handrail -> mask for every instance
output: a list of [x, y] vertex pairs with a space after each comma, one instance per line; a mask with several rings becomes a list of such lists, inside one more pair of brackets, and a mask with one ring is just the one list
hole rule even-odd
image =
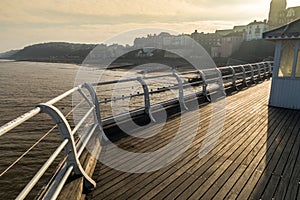
[[[186, 96], [184, 94], [185, 87], [200, 87], [196, 95], [204, 96], [207, 101], [211, 101], [210, 95], [214, 92], [216, 86], [227, 89], [232, 88], [239, 91], [239, 87], [249, 87], [249, 82], [254, 83], [271, 78], [272, 72], [273, 62], [261, 62], [259, 63], [241, 65], [220, 67], [216, 69], [207, 69], [184, 72], [173, 72], [169, 74], [150, 76], [137, 77], [133, 78], [93, 83], [84, 83], [67, 91], [43, 104], [40, 104], [35, 108], [0, 127], [0, 137], [16, 127], [40, 113], [45, 113], [49, 115], [57, 126], [61, 135], [62, 142], [22, 191], [16, 199], [24, 199], [63, 149], [67, 157], [65, 163], [55, 180], [45, 195], [48, 198], [56, 199], [68, 177], [72, 172], [76, 175], [83, 176], [86, 184], [86, 189], [90, 190], [95, 187], [95, 183], [87, 174], [79, 162], [79, 158], [95, 130], [99, 128], [102, 138], [107, 140], [103, 130], [103, 122], [106, 122], [108, 118], [102, 118], [100, 111], [100, 104], [104, 104], [110, 101], [119, 101], [126, 98], [132, 98], [144, 96], [144, 100], [143, 113], [147, 114], [153, 122], [156, 122], [151, 112], [155, 104], [151, 104], [149, 96], [172, 89], [178, 89], [178, 99], [172, 99], [166, 102], [171, 103], [178, 102], [183, 110], [189, 111], [185, 103]], [[79, 93], [90, 108], [83, 116], [77, 125], [71, 130], [69, 123], [61, 112], [54, 104], [71, 95], [76, 92]], [[114, 84], [122, 82], [129, 82], [136, 81], [142, 86], [143, 92], [126, 96], [119, 98], [115, 97], [99, 101], [95, 88], [102, 85]], [[178, 83], [167, 87], [154, 89], [149, 87], [146, 80], [162, 78], [165, 77], [174, 77]], [[74, 135], [87, 120], [92, 113], [93, 115], [93, 122], [86, 136], [80, 146], [76, 146]], [[195, 80], [187, 83], [183, 80], [184, 76], [189, 74], [195, 74]], [[221, 78], [211, 77], [216, 71]], [[89, 97], [84, 93], [83, 89], [87, 90]]]
[[144, 78], [140, 77], [138, 77], [137, 80], [142, 86], [143, 90], [144, 98], [144, 103], [145, 113], [148, 114], [152, 122], [156, 122], [156, 121], [153, 116], [151, 111], [151, 107], [150, 96], [149, 89], [146, 82], [145, 82]]
[[179, 98], [180, 107], [185, 110], [189, 110], [188, 109], [185, 103], [184, 97], [183, 84], [181, 79], [179, 75], [177, 74], [179, 73], [173, 72], [173, 75], [176, 79], [178, 83], [179, 95], [178, 99]]

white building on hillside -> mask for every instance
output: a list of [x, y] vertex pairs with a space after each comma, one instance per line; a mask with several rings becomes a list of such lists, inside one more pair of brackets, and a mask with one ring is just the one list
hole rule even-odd
[[263, 37], [263, 32], [264, 32], [268, 30], [268, 25], [266, 20], [262, 21], [258, 21], [254, 20], [256, 21], [252, 22], [246, 26], [246, 41], [256, 40], [258, 39], [262, 39]]

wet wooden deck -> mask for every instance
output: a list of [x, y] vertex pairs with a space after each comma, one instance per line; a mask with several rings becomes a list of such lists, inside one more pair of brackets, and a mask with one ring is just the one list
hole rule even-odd
[[[87, 197], [90, 199], [192, 199], [300, 199], [300, 153], [300, 111], [267, 107], [271, 82], [267, 81], [226, 97], [226, 118], [223, 130], [212, 151], [200, 159], [198, 154], [210, 121], [211, 109], [211, 104], [203, 106], [193, 114], [200, 115], [200, 127], [192, 144], [176, 161], [165, 167], [156, 171], [137, 174], [118, 171], [99, 163], [96, 168], [93, 179], [97, 181], [97, 188]], [[142, 152], [154, 151], [168, 144], [178, 129], [180, 118], [174, 116], [165, 125], [158, 136], [142, 140], [129, 137], [117, 141], [117, 145], [127, 150]], [[188, 134], [188, 129], [194, 123], [192, 115], [184, 124]]]

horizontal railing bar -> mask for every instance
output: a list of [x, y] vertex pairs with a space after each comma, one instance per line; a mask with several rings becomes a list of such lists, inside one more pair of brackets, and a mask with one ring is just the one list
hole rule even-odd
[[[98, 102], [100, 103], [106, 103], [114, 101], [124, 100], [129, 98], [141, 96], [144, 96], [144, 94], [145, 93], [141, 92], [138, 94], [134, 94], [126, 96], [119, 97], [115, 98], [108, 99], [106, 100], [102, 100]], [[161, 88], [157, 90], [155, 90], [149, 91], [149, 94], [153, 94], [166, 91], [172, 89], [177, 89], [180, 87], [177, 85], [175, 85], [173, 86]], [[192, 86], [196, 84], [200, 84], [204, 82], [202, 81], [194, 81], [196, 82], [186, 83], [182, 84], [183, 87], [188, 86]]]
[[90, 85], [95, 86], [105, 85], [112, 84], [126, 82], [135, 81], [138, 79], [136, 78], [130, 78], [128, 79], [124, 79], [116, 80], [101, 82], [93, 83]]
[[75, 87], [58, 96], [53, 99], [52, 99], [49, 101], [44, 104], [52, 105], [68, 96], [76, 91], [81, 88], [81, 84], [80, 86]]
[[[26, 121], [30, 119], [39, 113], [40, 113], [41, 110], [38, 106], [30, 111], [11, 121], [7, 123], [0, 127], [0, 136], [4, 135], [5, 134], [9, 131], [13, 129]], [[77, 86], [58, 96], [53, 99], [52, 99], [45, 103], [51, 105], [52, 105], [64, 98], [76, 91], [82, 86]]]
[[17, 197], [16, 199], [20, 200], [24, 199], [36, 184], [39, 180], [56, 158], [63, 149], [67, 144], [70, 141], [67, 139], [65, 139], [55, 151], [46, 162], [35, 175], [22, 191]]
[[211, 78], [206, 80], [207, 83], [214, 81], [218, 80], [217, 81], [220, 79], [217, 77], [215, 78]]
[[199, 73], [198, 70], [194, 70], [192, 71], [182, 72], [178, 72], [179, 75], [183, 75], [195, 73], [198, 74]]
[[237, 78], [236, 83], [243, 83], [244, 80], [242, 79], [238, 79]]
[[233, 76], [231, 73], [230, 75], [222, 76], [223, 80], [225, 78], [232, 78]]
[[[129, 79], [124, 79], [109, 81], [102, 82], [92, 83], [92, 86], [96, 86], [105, 85], [118, 83], [127, 82], [133, 81], [137, 81], [137, 78], [131, 78]], [[143, 77], [143, 79], [147, 79], [160, 78], [171, 76], [173, 75], [171, 74], [166, 74], [162, 75], [152, 76], [147, 77]]]
[[241, 75], [243, 75], [243, 72], [236, 72], [235, 76], [236, 74], [236, 76]]
[[150, 76], [146, 76], [142, 78], [146, 80], [147, 79], [161, 78], [166, 77], [171, 77], [174, 75], [172, 74], [166, 74], [162, 75]]
[[[124, 79], [109, 81], [102, 82], [92, 83], [93, 86], [105, 85], [109, 84], [113, 84], [121, 82], [126, 82], [135, 81], [138, 79], [136, 78], [131, 78], [127, 79]], [[143, 77], [143, 79], [147, 79], [160, 78], [165, 77], [172, 76], [171, 72], [170, 74], [159, 75], [155, 76], [148, 76]], [[237, 68], [241, 68], [241, 66], [247, 66], [251, 65], [252, 66], [257, 67], [258, 64], [264, 64], [262, 63], [254, 63], [252, 64], [246, 64], [242, 65], [232, 66], [230, 67]], [[179, 75], [183, 75], [187, 74], [196, 73], [199, 71], [195, 70], [194, 71], [182, 72], [178, 72]], [[227, 66], [226, 66], [222, 67], [218, 67], [219, 70], [227, 70], [231, 68]], [[213, 68], [211, 69], [200, 69], [203, 71], [214, 71], [217, 69]], [[258, 69], [255, 70], [258, 71]], [[247, 73], [249, 73], [248, 71]]]
[[[178, 100], [177, 98], [173, 98], [168, 100], [156, 103], [152, 105], [151, 106], [151, 111], [155, 111], [156, 110], [155, 108], [160, 105], [167, 106], [174, 104], [174, 103], [179, 101]], [[113, 119], [116, 118], [124, 118], [124, 116], [128, 116], [128, 112], [124, 113], [121, 113], [116, 116], [109, 116], [103, 119], [103, 125], [107, 125], [116, 120]], [[144, 113], [144, 110], [142, 108], [138, 108], [136, 109], [130, 110], [130, 116], [133, 117], [140, 114]], [[201, 90], [200, 88], [201, 92], [197, 92], [196, 91], [195, 96], [198, 96], [202, 94], [202, 88]]]
[[79, 122], [77, 124], [72, 131], [71, 134], [74, 135], [83, 123], [87, 118], [93, 111], [95, 107], [96, 106], [92, 106]]
[[63, 176], [57, 187], [55, 191], [50, 199], [51, 200], [56, 200], [60, 193], [64, 185], [67, 180], [67, 179], [73, 170], [74, 167], [72, 165], [70, 166], [69, 167]]
[[79, 153], [77, 153], [79, 157], [81, 155], [88, 142], [93, 134], [98, 125], [99, 124], [94, 124], [93, 127], [89, 132], [89, 134], [87, 134], [87, 136], [82, 143], [82, 144], [79, 150], [77, 152]]
[[[172, 104], [177, 101], [179, 101], [175, 98], [173, 99], [164, 101], [151, 105], [151, 110], [157, 106], [158, 105], [162, 105], [167, 106]], [[104, 125], [109, 124], [114, 121], [112, 117], [110, 116], [107, 117], [103, 119], [103, 123]], [[138, 115], [144, 111], [140, 108], [137, 109], [134, 109], [130, 111], [133, 112], [137, 112]], [[223, 79], [230, 78], [234, 77], [232, 76], [234, 75], [228, 75], [228, 77], [226, 76], [222, 76]], [[230, 82], [224, 83], [224, 86], [228, 86], [232, 85], [232, 84], [231, 80]], [[231, 69], [228, 67], [221, 67], [217, 69], [223, 70], [221, 69]], [[252, 79], [251, 75], [245, 78], [248, 81]], [[252, 74], [251, 69], [248, 70], [250, 71], [246, 70], [247, 75], [248, 74]], [[250, 68], [250, 64], [244, 64], [246, 65], [242, 65], [242, 66]], [[201, 92], [197, 92], [196, 95], [200, 95], [202, 94]], [[157, 92], [155, 91], [153, 91], [149, 94]], [[119, 114], [122, 115], [126, 115], [126, 113], [124, 114]], [[101, 103], [104, 103], [104, 101], [101, 101]], [[271, 73], [270, 70], [269, 73]], [[142, 94], [144, 93], [139, 93]], [[253, 65], [255, 65], [254, 63]], [[238, 65], [237, 67], [239, 67]], [[165, 88], [164, 90], [166, 90]], [[130, 99], [130, 96], [129, 97]], [[141, 112], [138, 112], [139, 111]]]
[[[107, 103], [113, 101], [123, 100], [129, 98], [141, 96], [145, 95], [143, 94], [145, 93], [140, 93], [138, 94], [134, 94], [122, 97], [114, 98], [106, 100], [99, 101], [99, 103]], [[175, 85], [174, 86], [162, 88], [148, 93], [152, 94], [159, 92], [162, 92], [171, 89], [175, 89], [179, 87]], [[239, 83], [245, 78], [241, 77], [243, 74], [243, 72], [240, 72], [235, 74], [237, 79], [236, 82]], [[186, 83], [182, 85], [184, 86], [190, 86], [194, 84], [202, 83], [202, 81], [196, 81], [198, 82]], [[231, 78], [235, 75], [232, 74], [228, 74], [230, 75], [222, 76], [222, 79]], [[213, 81], [214, 81], [218, 78], [215, 78], [211, 79], [207, 79], [208, 82]], [[251, 71], [245, 71], [245, 74], [247, 74], [251, 73]], [[228, 67], [224, 67], [221, 69], [231, 69]], [[192, 72], [185, 72], [183, 73], [180, 74], [187, 74]], [[246, 77], [247, 80], [251, 79], [251, 77]], [[260, 76], [257, 74], [253, 76], [255, 77]], [[149, 78], [153, 78], [158, 77], [156, 76], [154, 77], [147, 77]], [[256, 70], [252, 70], [255, 71], [259, 71], [257, 68]], [[235, 68], [240, 68], [240, 66], [238, 66]], [[230, 83], [228, 84], [227, 82], [227, 85], [230, 85]], [[197, 72], [198, 71], [193, 71], [193, 72]], [[168, 75], [167, 75], [165, 76], [170, 76]]]
[[[109, 99], [104, 100], [100, 100], [99, 103], [106, 103], [114, 101], [123, 100], [133, 97], [129, 95], [127, 96], [121, 97]], [[141, 96], [143, 94], [142, 92]]]
[[30, 111], [11, 121], [7, 123], [0, 127], [0, 136], [4, 135], [4, 134], [13, 129], [19, 125], [33, 117], [38, 114], [41, 110], [39, 107], [35, 107], [37, 108], [33, 109]]

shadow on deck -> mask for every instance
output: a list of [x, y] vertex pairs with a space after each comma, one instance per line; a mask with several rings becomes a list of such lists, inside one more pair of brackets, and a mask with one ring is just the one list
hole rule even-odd
[[[185, 117], [172, 117], [165, 124], [160, 123], [147, 128], [139, 128], [134, 131], [138, 134], [156, 132], [155, 136], [144, 139], [129, 137], [118, 140], [115, 144], [125, 150], [137, 153], [155, 152], [169, 144], [174, 138], [179, 129], [181, 133], [181, 137], [185, 139], [192, 139], [192, 142], [175, 161], [157, 170], [143, 173], [129, 173], [116, 170], [99, 162], [95, 170], [94, 177], [97, 183], [97, 188], [86, 198], [91, 199], [199, 199], [272, 199], [300, 199], [299, 183], [300, 177], [300, 157], [299, 153], [300, 147], [300, 111], [296, 111], [276, 108], [268, 107], [269, 92], [271, 82], [267, 81], [233, 95], [226, 97], [226, 117], [222, 132], [212, 150], [205, 157], [199, 158], [199, 150], [205, 140], [211, 118], [211, 104], [201, 106], [199, 110], [192, 111]], [[110, 159], [112, 163], [118, 163], [119, 169], [144, 169], [147, 165], [159, 162], [147, 154], [147, 164], [141, 159], [132, 158], [125, 154], [112, 157], [113, 145], [108, 145], [103, 148], [101, 157]], [[200, 119], [197, 133], [194, 138], [190, 131], [196, 123], [196, 118]], [[169, 154], [162, 159], [169, 159], [173, 154]]]

